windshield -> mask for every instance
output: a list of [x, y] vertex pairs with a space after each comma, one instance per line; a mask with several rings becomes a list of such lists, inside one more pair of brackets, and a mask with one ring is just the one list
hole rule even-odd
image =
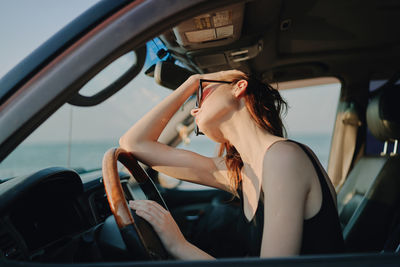
[[[0, 178], [5, 178], [23, 175], [48, 167], [58, 166], [74, 168], [81, 172], [87, 170], [100, 168], [103, 154], [108, 148], [118, 146], [118, 139], [127, 129], [131, 125], [147, 112], [152, 107], [172, 91], [155, 84], [154, 80], [144, 74], [144, 70], [158, 57], [148, 48], [146, 66], [138, 76], [117, 93], [99, 105], [92, 107], [77, 107], [66, 103], [37, 129], [9, 155], [0, 164]], [[0, 6], [0, 33], [7, 38], [3, 38], [0, 53], [2, 61], [0, 65], [0, 78], [4, 75], [13, 67], [59, 30], [86, 10], [98, 2], [98, 0], [84, 0], [72, 3], [66, 2], [55, 2], [51, 0], [39, 0], [33, 2], [29, 1], [1, 1]], [[95, 82], [90, 82], [80, 91], [84, 94], [93, 91], [116, 78], [112, 72], [98, 74]], [[126, 67], [126, 60], [119, 60], [114, 69]], [[153, 46], [158, 44], [153, 41], [148, 45]], [[40, 12], [41, 16], [37, 16]]]
[[[102, 157], [109, 148], [118, 146], [118, 140], [128, 128], [172, 91], [156, 84], [153, 78], [144, 75], [145, 66], [140, 74], [112, 97], [93, 107], [77, 107], [66, 103], [38, 128], [5, 159], [0, 165], [0, 174], [2, 178], [26, 174], [44, 168], [52, 166], [60, 166], [73, 168], [80, 172], [101, 168]], [[83, 87], [82, 91], [90, 91], [104, 83], [114, 80], [115, 72], [103, 72], [96, 76], [96, 83], [88, 83], [90, 88]], [[154, 59], [153, 50], [149, 49], [146, 66], [152, 63], [150, 59]], [[120, 60], [119, 67], [123, 67], [126, 61]]]
[[[100, 168], [103, 154], [110, 147], [118, 146], [118, 139], [128, 127], [172, 91], [156, 85], [153, 79], [144, 75], [143, 70], [134, 80], [113, 96], [97, 106], [91, 107], [77, 107], [66, 103], [38, 128], [5, 159], [0, 164], [0, 178], [5, 178], [27, 174], [51, 166], [59, 166], [75, 168], [79, 171]], [[72, 3], [66, 2], [56, 2], [52, 0], [39, 0], [33, 2], [29, 1], [0, 1], [0, 32], [2, 36], [8, 38], [2, 38], [2, 47], [0, 54], [2, 61], [0, 65], [0, 77], [4, 76], [8, 71], [59, 30], [86, 10], [98, 2], [98, 0], [84, 0]], [[102, 82], [106, 83], [115, 79], [112, 73], [106, 73], [98, 76], [95, 83], [88, 84], [82, 93], [96, 91], [96, 86], [101, 86]], [[156, 56], [151, 53], [147, 55], [147, 66]], [[116, 67], [123, 67], [123, 61]]]
[[1, 61], [0, 68], [0, 78], [4, 76], [7, 72], [38, 47], [62, 28], [92, 6], [96, 4], [100, 0], [84, 0], [74, 1], [73, 4], [69, 1], [37, 0], [33, 1], [29, 0], [19, 0], [17, 1], [9, 0], [0, 1], [0, 28], [1, 42], [0, 57]]

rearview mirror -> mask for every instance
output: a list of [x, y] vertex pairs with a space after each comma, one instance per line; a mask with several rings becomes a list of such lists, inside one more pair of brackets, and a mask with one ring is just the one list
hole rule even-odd
[[159, 61], [156, 65], [154, 71], [154, 78], [156, 82], [160, 85], [168, 88], [174, 90], [177, 88], [192, 75], [195, 74], [189, 70], [184, 68], [177, 65], [172, 62], [164, 61]]

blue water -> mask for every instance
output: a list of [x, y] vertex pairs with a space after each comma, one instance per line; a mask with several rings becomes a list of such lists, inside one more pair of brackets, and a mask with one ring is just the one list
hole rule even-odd
[[[28, 174], [44, 168], [57, 166], [75, 168], [82, 168], [88, 170], [101, 168], [102, 159], [104, 154], [109, 148], [118, 146], [117, 140], [109, 141], [83, 142], [76, 143], [72, 143], [70, 149], [70, 153], [68, 153], [68, 143], [36, 144], [22, 144], [2, 162], [0, 164], [0, 178], [4, 178]], [[330, 143], [330, 135], [314, 134], [316, 135], [297, 135], [289, 136], [290, 138], [308, 145], [316, 154], [325, 168], [327, 167]], [[211, 142], [207, 138], [201, 137], [192, 137], [190, 146], [180, 145], [181, 148], [191, 150], [207, 156], [214, 156], [216, 153], [216, 144]]]
[[118, 142], [108, 141], [101, 142], [89, 142], [71, 143], [70, 156], [68, 154], [68, 143], [37, 144], [22, 144], [7, 157], [4, 161], [0, 163], [0, 177], [2, 178], [28, 174], [44, 168], [58, 166], [62, 167], [83, 168], [88, 170], [92, 169], [101, 168], [102, 158], [104, 154], [109, 148], [118, 146]]

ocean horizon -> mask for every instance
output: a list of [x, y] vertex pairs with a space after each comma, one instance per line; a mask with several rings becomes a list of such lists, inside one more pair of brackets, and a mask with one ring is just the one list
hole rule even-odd
[[[0, 178], [7, 178], [22, 175], [26, 175], [48, 167], [52, 167], [56, 166], [84, 170], [101, 169], [103, 155], [109, 148], [118, 147], [118, 140], [104, 140], [102, 141], [87, 141], [73, 142], [69, 144], [66, 142], [40, 143], [23, 143], [18, 147], [5, 159], [0, 164]], [[303, 134], [301, 135], [291, 135], [289, 138], [308, 145], [315, 153], [326, 170], [327, 166], [331, 139], [329, 134]], [[181, 144], [179, 148], [190, 150], [206, 156], [215, 156], [216, 150], [216, 144], [205, 138], [200, 138], [192, 137], [189, 146]]]

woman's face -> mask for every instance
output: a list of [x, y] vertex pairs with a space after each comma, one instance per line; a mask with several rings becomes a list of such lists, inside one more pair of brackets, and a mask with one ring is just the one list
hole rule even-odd
[[191, 113], [195, 118], [196, 123], [201, 131], [210, 138], [215, 141], [220, 143], [227, 142], [220, 130], [220, 125], [231, 117], [233, 112], [238, 108], [239, 100], [234, 96], [233, 89], [234, 85], [230, 84], [214, 83], [209, 83], [204, 86], [202, 99], [200, 101], [200, 108], [193, 109]]

